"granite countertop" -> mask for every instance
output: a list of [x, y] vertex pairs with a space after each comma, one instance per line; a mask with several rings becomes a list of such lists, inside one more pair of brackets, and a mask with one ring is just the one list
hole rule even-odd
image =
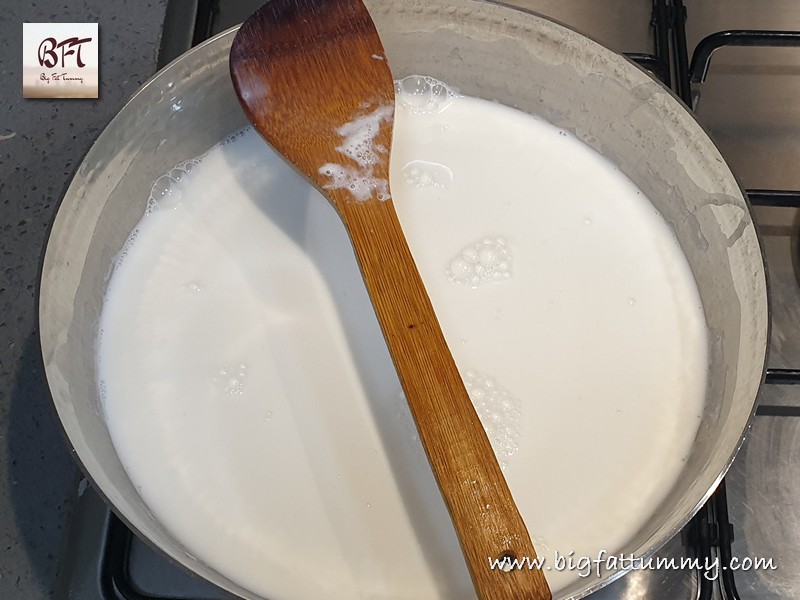
[[[155, 69], [167, 0], [124, 2], [120, 0], [89, 0], [66, 2], [40, 1], [4, 3], [0, 24], [0, 111], [0, 271], [0, 599], [36, 600], [53, 598], [60, 554], [78, 484], [78, 473], [52, 408], [40, 358], [35, 301], [39, 264], [49, 226], [59, 201], [77, 165], [109, 120]], [[96, 100], [34, 100], [22, 98], [22, 22], [97, 22], [100, 30], [100, 98]]]

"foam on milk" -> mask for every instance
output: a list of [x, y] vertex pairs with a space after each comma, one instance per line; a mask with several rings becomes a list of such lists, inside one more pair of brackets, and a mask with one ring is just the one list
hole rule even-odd
[[[387, 200], [391, 197], [389, 191], [389, 182], [382, 178], [374, 176], [375, 165], [388, 159], [388, 148], [375, 144], [375, 138], [379, 133], [381, 125], [384, 121], [391, 121], [393, 116], [393, 106], [387, 105], [378, 107], [343, 125], [336, 131], [342, 138], [342, 144], [335, 149], [358, 165], [354, 167], [333, 163], [326, 163], [320, 167], [319, 172], [329, 177], [331, 181], [323, 186], [327, 189], [348, 189], [356, 201], [364, 201], [374, 197], [379, 200]], [[364, 106], [365, 111], [370, 107]]]
[[[275, 600], [313, 597], [407, 599], [475, 597], [450, 521], [429, 468], [343, 229], [333, 209], [248, 128], [223, 141], [203, 156], [179, 165], [155, 183], [146, 214], [120, 254], [109, 285], [98, 342], [99, 388], [113, 442], [134, 484], [157, 518], [198, 558], [251, 591]], [[497, 104], [462, 96], [429, 77], [409, 77], [399, 83], [392, 157], [392, 192], [398, 215], [455, 359], [541, 556], [614, 554], [646, 520], [676, 479], [696, 433], [705, 390], [706, 332], [697, 291], [686, 261], [665, 223], [636, 187], [603, 158], [547, 123]], [[556, 593], [579, 574], [553, 570], [545, 572]]]
[[518, 451], [519, 447], [521, 407], [520, 401], [512, 396], [489, 375], [471, 369], [463, 372], [463, 380], [469, 396], [484, 427], [494, 450], [501, 468], [505, 470], [509, 459]]
[[429, 115], [443, 112], [460, 95], [458, 91], [450, 86], [430, 76], [411, 75], [395, 82], [395, 91], [398, 107], [413, 114], [422, 115]]
[[447, 269], [448, 280], [454, 283], [477, 287], [483, 283], [490, 282], [497, 282], [512, 276], [512, 255], [503, 238], [496, 237], [494, 238], [487, 238], [466, 247], [455, 257], [451, 261]]
[[432, 186], [447, 189], [452, 182], [453, 176], [452, 171], [445, 165], [419, 160], [409, 161], [403, 168], [402, 172], [407, 182], [416, 187], [425, 187]]

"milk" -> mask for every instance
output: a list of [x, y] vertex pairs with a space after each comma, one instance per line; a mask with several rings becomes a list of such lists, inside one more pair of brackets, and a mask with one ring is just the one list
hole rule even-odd
[[[115, 447], [129, 475], [154, 515], [196, 556], [251, 592], [276, 600], [319, 598], [409, 599], [475, 598], [452, 526], [427, 463], [344, 231], [333, 209], [247, 129], [158, 180], [146, 214], [121, 254], [110, 281], [98, 341], [98, 365], [104, 412]], [[494, 103], [458, 95], [434, 80], [418, 78], [400, 82], [391, 165], [391, 196], [452, 353], [540, 555], [552, 563], [555, 554], [596, 557], [599, 551], [616, 552], [649, 517], [677, 478], [697, 430], [706, 386], [706, 331], [696, 285], [675, 239], [654, 207], [618, 169], [570, 135], [541, 120]], [[554, 568], [544, 571], [556, 593], [579, 574]]]

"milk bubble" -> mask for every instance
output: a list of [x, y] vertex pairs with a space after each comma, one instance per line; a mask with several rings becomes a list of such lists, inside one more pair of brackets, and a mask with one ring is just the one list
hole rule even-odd
[[446, 271], [448, 280], [454, 283], [476, 288], [485, 283], [502, 281], [511, 277], [512, 273], [512, 255], [503, 238], [497, 237], [495, 238], [485, 238], [466, 247], [456, 256], [452, 259]]
[[199, 281], [191, 281], [186, 283], [181, 286], [181, 291], [192, 294], [197, 294], [204, 290], [205, 287], [203, 283]]
[[432, 77], [426, 76], [412, 75], [395, 82], [395, 90], [398, 109], [402, 108], [417, 114], [434, 114], [443, 112], [460, 94], [454, 89], [442, 82]]
[[466, 370], [463, 379], [467, 391], [495, 452], [502, 470], [507, 467], [508, 459], [517, 452], [520, 432], [520, 423], [521, 407], [520, 402], [490, 376], [475, 370]]
[[409, 162], [402, 168], [402, 172], [407, 183], [416, 188], [429, 188], [448, 189], [453, 181], [453, 174], [451, 169], [445, 165], [434, 162], [422, 160], [414, 160]]
[[175, 166], [168, 172], [157, 179], [152, 186], [146, 207], [146, 214], [149, 214], [157, 210], [165, 208], [175, 209], [179, 207], [182, 199], [185, 186], [184, 183], [195, 167], [200, 164], [205, 155], [185, 161]]
[[244, 394], [244, 389], [247, 370], [247, 366], [244, 362], [234, 365], [226, 365], [219, 370], [216, 376], [212, 378], [212, 381], [222, 393], [231, 396], [240, 396]]

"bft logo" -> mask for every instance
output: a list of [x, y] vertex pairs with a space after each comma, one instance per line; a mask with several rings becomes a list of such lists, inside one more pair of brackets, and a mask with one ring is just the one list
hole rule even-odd
[[23, 23], [23, 96], [27, 98], [98, 98], [98, 25], [94, 23]]
[[[87, 65], [81, 60], [81, 48], [83, 44], [88, 43], [92, 41], [92, 37], [81, 39], [75, 37], [59, 42], [54, 38], [48, 37], [41, 42], [38, 51], [39, 65], [48, 68], [52, 68], [58, 66], [60, 61], [60, 67], [64, 69], [67, 65], [67, 57], [71, 55], [76, 55], [75, 62], [80, 69]], [[60, 49], [60, 55], [55, 50]]]

